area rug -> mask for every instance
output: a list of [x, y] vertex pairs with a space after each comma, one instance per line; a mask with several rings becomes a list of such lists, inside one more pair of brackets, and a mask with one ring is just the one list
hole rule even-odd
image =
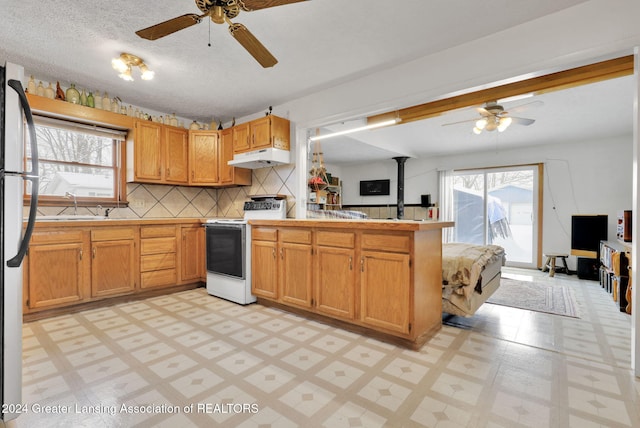
[[486, 302], [499, 305], [559, 315], [576, 318], [579, 318], [578, 308], [573, 291], [570, 287], [557, 283], [535, 282], [516, 280], [502, 277], [500, 286]]

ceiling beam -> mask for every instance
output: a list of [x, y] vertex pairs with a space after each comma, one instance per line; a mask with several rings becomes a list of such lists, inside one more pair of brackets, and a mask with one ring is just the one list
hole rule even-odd
[[367, 123], [370, 124], [393, 119], [399, 119], [399, 124], [415, 121], [437, 116], [452, 110], [474, 106], [480, 106], [487, 102], [525, 94], [537, 95], [633, 74], [633, 55], [629, 55], [588, 65], [519, 81], [443, 99], [367, 117]]

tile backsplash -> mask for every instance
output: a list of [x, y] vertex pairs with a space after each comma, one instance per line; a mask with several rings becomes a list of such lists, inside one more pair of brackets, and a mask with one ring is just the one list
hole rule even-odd
[[[127, 194], [128, 206], [118, 207], [110, 209], [109, 217], [127, 219], [152, 218], [207, 218], [218, 217], [239, 218], [243, 217], [243, 203], [249, 199], [249, 195], [262, 194], [282, 194], [287, 196], [287, 217], [295, 217], [295, 164], [256, 169], [252, 173], [252, 185], [219, 189], [211, 188], [127, 183]], [[71, 205], [50, 207], [44, 206], [38, 207], [38, 215], [74, 215], [74, 207]], [[78, 215], [102, 215], [105, 211], [94, 207], [78, 207]], [[28, 205], [23, 210], [26, 217], [28, 214]]]

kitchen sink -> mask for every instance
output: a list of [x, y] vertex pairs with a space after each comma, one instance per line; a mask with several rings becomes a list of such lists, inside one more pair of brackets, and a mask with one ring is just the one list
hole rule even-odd
[[[87, 215], [47, 215], [43, 216], [37, 216], [35, 221], [83, 221], [106, 220], [109, 218], [105, 216]], [[27, 220], [25, 217], [25, 221]]]

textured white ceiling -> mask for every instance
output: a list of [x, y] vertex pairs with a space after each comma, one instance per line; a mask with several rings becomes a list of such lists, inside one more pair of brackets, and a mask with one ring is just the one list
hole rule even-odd
[[[127, 103], [162, 112], [174, 112], [180, 116], [207, 122], [213, 117], [226, 121], [266, 110], [269, 105], [276, 105], [349, 80], [494, 33], [583, 2], [579, 0], [544, 0], [534, 1], [494, 0], [396, 0], [313, 0], [252, 12], [243, 12], [233, 21], [245, 24], [280, 61], [274, 68], [264, 70], [228, 33], [226, 25], [217, 25], [206, 21], [156, 41], [144, 40], [135, 35], [135, 31], [186, 13], [199, 13], [192, 0], [131, 0], [91, 1], [57, 0], [46, 2], [31, 0], [18, 1], [0, 0], [0, 58], [24, 65], [28, 72], [43, 80], [59, 80], [64, 87], [73, 81], [80, 88], [107, 91]], [[125, 51], [142, 57], [156, 74], [154, 81], [123, 82], [110, 67], [110, 60]], [[209, 32], [212, 46], [208, 48]]]

